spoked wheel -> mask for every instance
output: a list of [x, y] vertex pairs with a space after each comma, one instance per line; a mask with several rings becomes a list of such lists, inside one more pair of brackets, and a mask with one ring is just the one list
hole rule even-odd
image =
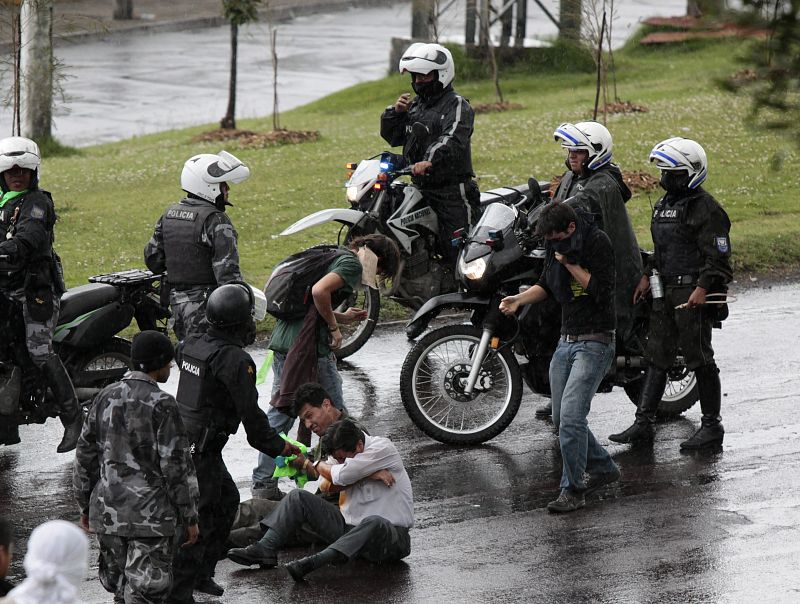
[[343, 337], [342, 345], [334, 352], [337, 358], [342, 359], [351, 355], [361, 348], [373, 333], [379, 316], [380, 306], [380, 296], [378, 291], [372, 288], [366, 287], [364, 289], [355, 291], [348, 299], [335, 309], [338, 312], [344, 312], [350, 307], [360, 308], [368, 312], [367, 318], [357, 323], [345, 324], [339, 324]]
[[131, 343], [124, 339], [115, 337], [105, 343], [97, 350], [88, 352], [77, 360], [74, 370], [71, 368], [70, 372], [76, 392], [80, 401], [85, 402], [92, 399], [102, 388], [121, 379], [124, 374], [131, 368]]
[[401, 396], [405, 409], [416, 426], [430, 437], [447, 444], [468, 445], [482, 443], [498, 435], [511, 423], [521, 405], [522, 381], [520, 368], [510, 349], [490, 350], [482, 364], [479, 376], [472, 394], [465, 394], [465, 388], [471, 367], [471, 357], [480, 340], [482, 329], [468, 325], [449, 325], [430, 332], [417, 342], [404, 361], [401, 373]]
[[[669, 369], [666, 387], [657, 411], [657, 416], [663, 418], [676, 418], [692, 407], [699, 397], [696, 378], [694, 373], [681, 364]], [[643, 377], [625, 385], [625, 392], [634, 404], [638, 404], [640, 396]]]

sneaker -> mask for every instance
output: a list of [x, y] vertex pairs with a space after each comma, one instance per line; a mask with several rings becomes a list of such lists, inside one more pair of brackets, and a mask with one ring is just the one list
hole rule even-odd
[[611, 472], [592, 475], [590, 473], [585, 481], [585, 488], [584, 495], [588, 495], [611, 483], [618, 481], [621, 475], [618, 468]]
[[236, 563], [246, 566], [259, 565], [263, 568], [273, 568], [277, 566], [277, 556], [275, 552], [257, 543], [244, 548], [235, 548], [228, 551], [227, 558]]
[[547, 506], [548, 511], [552, 513], [564, 513], [573, 512], [585, 506], [585, 499], [584, 494], [570, 491], [564, 488], [560, 493], [557, 499], [548, 503]]
[[549, 402], [544, 405], [537, 408], [535, 412], [535, 417], [538, 419], [544, 419], [548, 418], [552, 416], [552, 404], [553, 403]]
[[279, 501], [284, 497], [284, 493], [279, 489], [277, 481], [272, 481], [265, 483], [254, 483], [251, 488], [251, 496], [255, 499], [261, 499], [275, 501]]

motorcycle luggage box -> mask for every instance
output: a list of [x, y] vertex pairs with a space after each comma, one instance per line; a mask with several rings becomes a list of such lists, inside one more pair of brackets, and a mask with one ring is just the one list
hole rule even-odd
[[485, 207], [492, 203], [499, 202], [508, 205], [512, 205], [524, 200], [529, 196], [529, 186], [526, 184], [513, 187], [502, 187], [482, 192], [480, 196], [480, 203], [481, 207]]
[[68, 289], [62, 296], [58, 322], [59, 326], [71, 322], [82, 315], [102, 307], [118, 299], [120, 295], [119, 289], [111, 285], [96, 283], [92, 283]]

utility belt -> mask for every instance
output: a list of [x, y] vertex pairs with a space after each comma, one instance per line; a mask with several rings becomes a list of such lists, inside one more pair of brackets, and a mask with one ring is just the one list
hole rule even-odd
[[220, 453], [223, 449], [229, 439], [229, 435], [213, 424], [202, 429], [192, 443], [190, 449], [193, 454], [208, 453]]
[[699, 277], [699, 274], [675, 275], [662, 275], [660, 277], [663, 285], [673, 286], [688, 285], [692, 285], [696, 283]]
[[614, 331], [609, 332], [596, 332], [580, 334], [562, 334], [563, 341], [571, 343], [585, 341], [597, 341], [606, 344], [610, 344], [614, 342]]
[[212, 289], [216, 287], [216, 283], [197, 283], [193, 284], [179, 283], [175, 283], [169, 282], [170, 288], [176, 291], [184, 291], [198, 289]]

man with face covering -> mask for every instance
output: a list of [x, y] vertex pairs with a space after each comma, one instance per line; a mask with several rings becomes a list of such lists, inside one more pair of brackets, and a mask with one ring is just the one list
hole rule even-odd
[[[412, 167], [412, 179], [437, 215], [439, 224], [439, 251], [448, 264], [448, 268], [455, 265], [457, 251], [451, 244], [454, 231], [474, 224], [479, 216], [480, 191], [472, 179], [474, 175], [471, 159], [471, 136], [473, 132], [474, 114], [469, 102], [453, 90], [452, 84], [455, 74], [454, 63], [450, 51], [439, 44], [414, 43], [406, 50], [399, 63], [400, 73], [411, 73], [413, 89], [417, 96], [412, 100], [410, 93], [403, 93], [394, 104], [386, 108], [381, 117], [380, 135], [392, 146], [402, 145], [404, 158]], [[420, 140], [411, 128], [417, 121], [429, 129], [424, 141]]]
[[[653, 303], [645, 357], [648, 363], [634, 424], [623, 432], [610, 435], [609, 440], [622, 443], [653, 442], [656, 411], [667, 380], [667, 372], [680, 348], [688, 369], [695, 372], [702, 414], [701, 425], [692, 437], [680, 444], [681, 449], [697, 449], [721, 445], [724, 435], [721, 419], [721, 384], [711, 342], [712, 324], [727, 317], [727, 307], [707, 304], [707, 294], [726, 292], [728, 283], [732, 280], [730, 232], [730, 220], [721, 205], [701, 187], [707, 176], [707, 156], [702, 146], [693, 140], [675, 137], [659, 142], [650, 153], [650, 161], [654, 161], [661, 171], [661, 186], [666, 192], [656, 205], [651, 219], [651, 229], [654, 245], [653, 268], [658, 271], [663, 293], [653, 286]], [[644, 282], [636, 291], [637, 300], [650, 289], [650, 282]]]
[[229, 183], [241, 183], [250, 176], [249, 168], [229, 152], [222, 151], [218, 154], [198, 154], [186, 161], [181, 176], [181, 187], [187, 194], [186, 198], [168, 207], [156, 224], [154, 234], [143, 250], [147, 267], [155, 274], [168, 273], [173, 326], [177, 339], [182, 340], [191, 333], [204, 332], [209, 325], [205, 320], [205, 307], [208, 296], [219, 285], [242, 281], [237, 244], [237, 234], [224, 209], [229, 205]]
[[206, 314], [210, 327], [207, 333], [189, 336], [176, 348], [180, 377], [176, 399], [192, 450], [200, 494], [198, 511], [200, 538], [196, 545], [177, 549], [173, 569], [174, 577], [170, 603], [193, 602], [193, 589], [221, 596], [224, 589], [213, 581], [216, 563], [225, 556], [227, 538], [239, 504], [239, 492], [224, 463], [222, 451], [232, 433], [236, 433], [241, 422], [244, 426], [249, 444], [263, 453], [272, 456], [298, 454], [299, 450], [285, 441], [271, 428], [266, 415], [258, 406], [255, 362], [243, 348], [255, 341], [254, 296], [248, 284], [225, 284], [214, 290], [208, 298]]

